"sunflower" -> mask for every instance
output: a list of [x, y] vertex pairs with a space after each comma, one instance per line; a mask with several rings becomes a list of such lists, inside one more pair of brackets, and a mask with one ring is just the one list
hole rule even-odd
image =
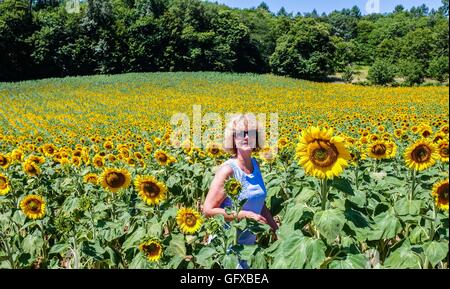
[[209, 143], [206, 150], [209, 156], [213, 158], [216, 158], [221, 156], [223, 152], [220, 145], [216, 143]]
[[266, 163], [272, 163], [275, 159], [275, 155], [271, 147], [264, 147], [264, 148], [260, 150], [259, 155], [260, 158]]
[[239, 195], [242, 189], [242, 186], [240, 182], [234, 178], [231, 178], [227, 179], [224, 185], [224, 187], [226, 194], [231, 196], [235, 196]]
[[404, 154], [405, 161], [408, 168], [413, 169], [420, 171], [428, 168], [434, 165], [439, 156], [438, 157], [436, 146], [430, 141], [425, 139], [421, 139], [407, 148]]
[[49, 156], [53, 156], [53, 155], [57, 149], [53, 144], [44, 144], [43, 149], [45, 155]]
[[424, 138], [428, 138], [433, 132], [431, 126], [425, 124], [421, 124], [418, 129], [418, 133]]
[[93, 163], [95, 167], [100, 168], [104, 166], [105, 162], [104, 158], [101, 156], [97, 154], [98, 155], [95, 155], [93, 159]]
[[29, 195], [27, 196], [21, 200], [20, 205], [21, 210], [22, 210], [27, 217], [31, 219], [41, 219], [45, 216], [45, 212], [46, 204], [44, 200], [41, 196], [37, 195]]
[[152, 176], [138, 176], [135, 181], [135, 186], [138, 191], [139, 196], [149, 205], [157, 205], [166, 198], [167, 189], [164, 183], [158, 181]]
[[0, 153], [0, 167], [4, 167], [2, 168], [7, 169], [9, 166], [11, 162], [10, 157], [8, 155], [4, 155]]
[[25, 161], [23, 164], [23, 170], [30, 176], [34, 177], [40, 174], [41, 174], [41, 170], [39, 166], [35, 163], [31, 161]]
[[73, 156], [72, 159], [72, 164], [78, 167], [80, 167], [82, 161], [80, 157], [77, 157]]
[[123, 188], [127, 188], [130, 185], [131, 181], [131, 176], [129, 172], [127, 170], [123, 169], [111, 169], [109, 168], [104, 170], [99, 179], [99, 181], [104, 188], [112, 192], [116, 192]]
[[162, 246], [160, 242], [156, 240], [149, 240], [139, 245], [139, 250], [143, 252], [148, 259], [149, 261], [154, 262], [159, 261], [162, 255]]
[[147, 154], [150, 154], [152, 152], [153, 148], [152, 144], [150, 142], [146, 142], [148, 143], [145, 143], [144, 149]]
[[397, 138], [401, 138], [401, 137], [403, 134], [403, 130], [401, 129], [396, 129], [394, 132], [394, 136]]
[[289, 141], [288, 138], [284, 137], [281, 138], [277, 141], [277, 145], [280, 150], [288, 146], [289, 145]]
[[433, 186], [432, 195], [434, 197], [435, 201], [436, 207], [442, 210], [448, 211], [449, 207], [449, 181], [448, 179], [437, 183]]
[[442, 162], [449, 162], [449, 148], [448, 150], [449, 145], [448, 140], [442, 140], [438, 142], [437, 146], [439, 157], [439, 158], [441, 161]]
[[85, 175], [83, 179], [84, 182], [86, 183], [90, 183], [94, 185], [97, 185], [98, 183], [98, 178], [97, 174], [93, 173], [88, 173], [90, 174]]
[[326, 178], [330, 179], [341, 174], [344, 168], [348, 166], [348, 162], [351, 158], [350, 154], [345, 145], [345, 140], [341, 137], [333, 136], [333, 130], [322, 129], [315, 127], [311, 127], [303, 132], [296, 150], [296, 157], [301, 165], [305, 168], [306, 173], [322, 179]]
[[155, 159], [157, 160], [159, 164], [164, 166], [167, 165], [171, 164], [171, 163], [175, 162], [175, 159], [171, 156], [167, 154], [164, 150], [157, 150], [154, 155]]
[[105, 157], [109, 160], [107, 161], [114, 162], [117, 160], [117, 159], [115, 155], [113, 154], [109, 154]]
[[0, 196], [2, 195], [6, 195], [10, 190], [9, 182], [8, 181], [7, 177], [1, 174], [0, 175]]
[[192, 145], [190, 140], [188, 139], [184, 141], [183, 141], [181, 145], [181, 147], [183, 150], [185, 154], [190, 154], [192, 150]]
[[112, 150], [114, 148], [114, 144], [110, 141], [108, 141], [103, 144], [104, 149], [108, 150]]
[[24, 154], [23, 154], [22, 150], [18, 149], [16, 149], [12, 151], [11, 156], [12, 160], [22, 162], [24, 158]]
[[368, 146], [367, 152], [368, 156], [375, 159], [386, 159], [394, 157], [396, 152], [396, 144], [390, 141], [377, 141], [372, 143]]
[[203, 222], [203, 221], [199, 212], [194, 209], [188, 208], [180, 208], [177, 213], [176, 220], [178, 225], [183, 233], [188, 234], [193, 234], [199, 230]]
[[27, 160], [28, 161], [30, 161], [38, 165], [43, 165], [41, 164], [45, 163], [45, 159], [46, 158], [37, 156], [33, 155], [30, 155]]

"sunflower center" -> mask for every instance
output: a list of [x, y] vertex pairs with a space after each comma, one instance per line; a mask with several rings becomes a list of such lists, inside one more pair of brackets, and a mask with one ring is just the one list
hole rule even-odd
[[218, 153], [220, 151], [216, 148], [212, 148], [214, 149], [211, 149], [211, 153], [214, 155]]
[[431, 150], [428, 146], [424, 145], [420, 145], [414, 149], [411, 154], [412, 159], [416, 162], [419, 163], [423, 163], [428, 161], [431, 157]]
[[4, 159], [4, 157], [0, 156], [0, 166], [6, 165], [7, 161], [5, 157]]
[[185, 215], [185, 221], [186, 225], [190, 226], [188, 227], [193, 227], [196, 223], [196, 219], [195, 215], [189, 213]]
[[27, 166], [27, 171], [32, 174], [38, 173], [37, 172], [36, 167], [30, 164]]
[[167, 160], [167, 156], [165, 154], [161, 154], [158, 156], [158, 160], [161, 162], [166, 162]]
[[6, 178], [0, 176], [0, 189], [5, 189], [7, 186]]
[[40, 202], [39, 202], [36, 200], [30, 200], [29, 202], [28, 200], [27, 206], [29, 210], [35, 213], [36, 213], [40, 211]]
[[106, 177], [106, 182], [108, 185], [109, 186], [113, 188], [119, 188], [124, 185], [126, 180], [124, 175], [122, 173], [114, 172], [110, 172]]
[[447, 204], [449, 200], [449, 184], [447, 183], [439, 187], [438, 191], [437, 191], [439, 198], [439, 203]]
[[431, 135], [432, 134], [428, 131], [426, 130], [422, 132], [422, 136], [426, 138], [427, 137]]
[[372, 147], [372, 153], [374, 153], [376, 155], [384, 155], [386, 152], [386, 146], [383, 144], [377, 144]]
[[142, 189], [149, 197], [153, 198], [157, 197], [160, 193], [160, 189], [155, 183], [151, 182], [147, 182], [142, 184]]
[[449, 151], [447, 145], [446, 147], [442, 147], [440, 150], [440, 155], [443, 157], [447, 157], [448, 159], [449, 155]]
[[53, 154], [54, 152], [53, 148], [49, 147], [47, 150], [47, 151], [49, 154]]
[[313, 164], [319, 167], [326, 167], [330, 166], [334, 164], [338, 158], [338, 151], [334, 144], [329, 143], [324, 141], [318, 140], [317, 143], [317, 147], [315, 147], [312, 151], [310, 155], [310, 159]]
[[159, 246], [157, 244], [151, 243], [153, 244], [150, 244], [147, 248], [149, 255], [154, 256], [158, 255], [159, 253]]

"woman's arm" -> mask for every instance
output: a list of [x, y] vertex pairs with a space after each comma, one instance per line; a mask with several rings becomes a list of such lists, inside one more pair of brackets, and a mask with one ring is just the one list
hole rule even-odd
[[267, 224], [271, 227], [273, 231], [276, 231], [278, 228], [278, 226], [269, 210], [266, 206], [265, 203], [262, 209], [261, 214], [267, 221]]
[[[233, 220], [236, 216], [236, 212], [232, 212], [232, 214], [227, 214], [225, 209], [219, 207], [225, 199], [226, 195], [224, 190], [224, 186], [226, 179], [233, 175], [233, 170], [227, 165], [222, 165], [218, 170], [211, 184], [210, 189], [207, 195], [202, 209], [203, 213], [206, 217], [211, 217], [220, 214], [224, 216], [225, 220], [229, 221]], [[245, 218], [250, 218], [262, 223], [266, 223], [267, 225], [267, 220], [262, 216], [253, 212], [249, 211], [241, 210], [236, 218], [240, 219]]]

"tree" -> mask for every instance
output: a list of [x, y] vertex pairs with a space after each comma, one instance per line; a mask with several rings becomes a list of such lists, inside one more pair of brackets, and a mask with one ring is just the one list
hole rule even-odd
[[449, 57], [447, 56], [442, 56], [434, 58], [431, 62], [429, 66], [428, 73], [432, 78], [442, 82], [448, 79], [449, 77]]
[[373, 84], [382, 85], [386, 85], [391, 83], [394, 81], [395, 73], [395, 69], [393, 65], [389, 62], [385, 60], [379, 59], [377, 59], [370, 68], [368, 72], [368, 80], [372, 82]]
[[165, 0], [137, 0], [136, 6], [138, 11], [140, 15], [151, 15], [156, 18], [160, 18], [167, 10], [168, 9], [170, 4], [169, 1]]
[[278, 11], [276, 15], [278, 16], [285, 17], [292, 17], [292, 13], [288, 13], [284, 7], [281, 7], [279, 11]]
[[35, 28], [32, 22], [32, 16], [27, 2], [18, 0], [6, 0], [0, 3], [0, 81], [5, 80], [9, 81], [14, 80], [25, 79], [32, 76], [32, 62], [30, 58], [32, 48], [27, 42], [27, 38], [31, 36]]
[[399, 69], [398, 69], [401, 76], [405, 79], [404, 83], [409, 86], [422, 83], [424, 80], [425, 75], [425, 71], [423, 65], [418, 61], [414, 59], [403, 59], [399, 61]]
[[321, 78], [333, 71], [333, 59], [334, 47], [332, 44], [330, 32], [331, 29], [329, 25], [318, 21], [313, 18], [299, 18], [295, 23], [288, 33], [280, 37], [277, 42], [277, 46], [274, 53], [270, 58], [270, 64], [271, 68], [274, 73], [298, 78], [313, 79]]
[[442, 0], [442, 5], [439, 9], [439, 12], [443, 15], [447, 17], [449, 16], [449, 0]]
[[401, 13], [405, 11], [405, 9], [403, 5], [397, 5], [394, 9], [394, 13]]
[[411, 31], [402, 39], [401, 44], [401, 52], [400, 57], [403, 59], [413, 59], [420, 63], [424, 69], [427, 69], [432, 51], [433, 43], [433, 31], [428, 28], [420, 28], [413, 31]]
[[266, 11], [269, 12], [270, 12], [269, 6], [264, 2], [262, 2], [258, 5], [257, 9], [261, 9]]

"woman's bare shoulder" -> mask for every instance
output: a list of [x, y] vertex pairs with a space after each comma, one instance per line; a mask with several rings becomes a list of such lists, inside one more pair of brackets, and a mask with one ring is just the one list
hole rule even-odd
[[225, 178], [230, 176], [233, 175], [233, 170], [229, 164], [229, 162], [227, 161], [218, 166], [215, 171], [216, 176], [224, 176]]

